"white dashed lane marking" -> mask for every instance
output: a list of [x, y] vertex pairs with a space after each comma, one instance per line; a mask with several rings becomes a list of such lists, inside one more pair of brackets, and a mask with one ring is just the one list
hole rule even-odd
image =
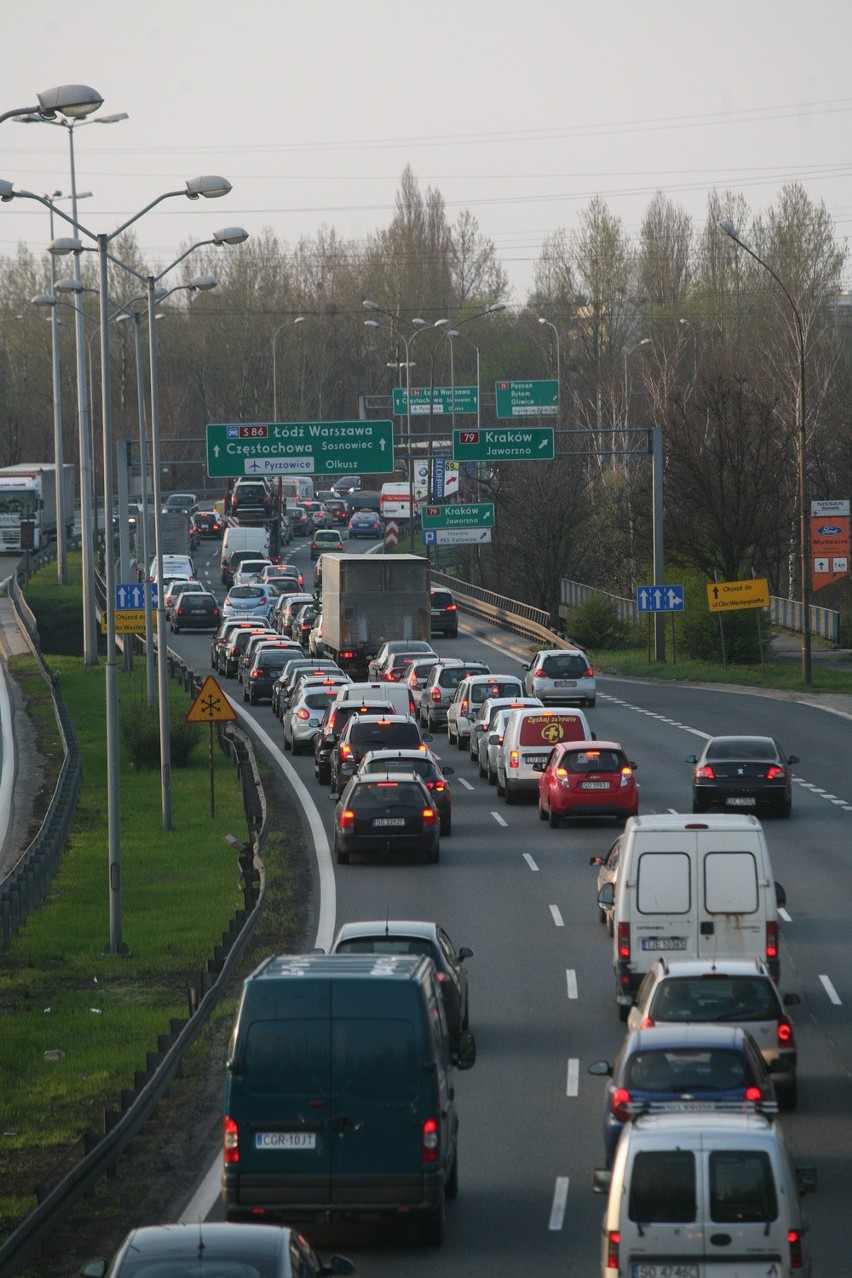
[[566, 1209], [569, 1186], [569, 1177], [557, 1177], [555, 1186], [550, 1218], [548, 1228], [552, 1231], [562, 1230]]
[[792, 922], [792, 918], [785, 908], [781, 907], [778, 907], [778, 913], [782, 920], [788, 923]]
[[823, 986], [828, 996], [831, 1003], [836, 1006], [840, 1006], [843, 1003], [838, 994], [831, 981], [827, 975], [820, 975], [819, 979]]
[[523, 858], [527, 863], [532, 871], [536, 872], [540, 871], [538, 866], [531, 855], [527, 853], [523, 853]]
[[566, 969], [567, 995], [569, 999], [577, 999], [578, 995], [578, 991], [576, 973], [575, 969]]
[[472, 791], [474, 790], [474, 786], [466, 779], [462, 777], [458, 778], [460, 784], [464, 786], [467, 790]]
[[556, 905], [552, 905], [548, 906], [554, 922], [557, 927], [564, 927], [564, 922], [561, 913]]
[[579, 1058], [569, 1058], [567, 1071], [566, 1096], [571, 1097], [578, 1097], [579, 1075]]
[[502, 827], [507, 828], [507, 823], [501, 815], [497, 811], [492, 811], [491, 814], [497, 823]]

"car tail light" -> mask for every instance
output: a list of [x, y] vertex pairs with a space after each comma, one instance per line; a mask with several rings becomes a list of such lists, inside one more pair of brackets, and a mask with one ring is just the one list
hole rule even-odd
[[629, 960], [631, 956], [630, 924], [626, 922], [619, 922], [617, 926], [617, 950], [619, 959], [624, 960]]
[[424, 825], [429, 826], [433, 826], [436, 821], [436, 811], [432, 808], [424, 808], [422, 811], [422, 816]]
[[239, 1146], [239, 1134], [237, 1124], [226, 1115], [224, 1121], [223, 1143], [224, 1151], [224, 1165], [234, 1165], [240, 1162]]
[[446, 783], [443, 781], [436, 781], [435, 780], [427, 782], [427, 787], [437, 793], [443, 793], [446, 788]]
[[431, 698], [434, 703], [439, 703], [442, 699], [442, 692], [439, 686], [435, 684], [431, 691]]
[[594, 668], [588, 667], [585, 673], [585, 677], [591, 678], [595, 676]]
[[655, 1021], [650, 1016], [645, 1016], [642, 1021], [641, 1026], [642, 1029], [651, 1028], [655, 1027]]
[[340, 812], [339, 823], [340, 830], [350, 830], [354, 828], [355, 814], [353, 810], [347, 809]]
[[416, 705], [413, 697], [409, 691], [409, 713], [413, 716], [416, 709]]
[[352, 760], [353, 754], [351, 747], [346, 743], [342, 743], [339, 751], [341, 760]]
[[789, 1047], [794, 1045], [794, 1032], [791, 1024], [786, 1018], [778, 1022], [777, 1031], [777, 1038], [779, 1046]]
[[774, 765], [769, 767], [765, 778], [769, 781], [782, 779], [785, 775], [783, 767]]
[[766, 955], [767, 959], [774, 960], [778, 958], [778, 941], [779, 939], [777, 922], [767, 922], [766, 927]]
[[342, 658], [347, 659], [352, 659], [355, 655], [354, 651], [350, 650], [345, 650], [340, 653]]
[[536, 669], [535, 673], [535, 677], [545, 677], [545, 672], [542, 666]]
[[445, 611], [448, 612], [452, 612], [457, 611], [457, 606], [453, 603], [448, 605], [447, 604]]
[[437, 1163], [439, 1155], [439, 1127], [436, 1119], [430, 1118], [423, 1122], [421, 1141], [421, 1160], [425, 1163]]
[[620, 1231], [609, 1231], [607, 1237], [607, 1247], [606, 1268], [617, 1271], [619, 1267]]
[[790, 1269], [799, 1269], [803, 1267], [804, 1263], [801, 1231], [794, 1229], [788, 1230], [787, 1238], [790, 1249]]
[[761, 1088], [755, 1086], [751, 1086], [745, 1089], [744, 1099], [748, 1102], [756, 1103], [764, 1099]]
[[621, 770], [620, 786], [623, 787], [627, 786], [633, 778], [633, 772], [631, 767], [623, 767]]
[[516, 769], [519, 767], [519, 754], [518, 750], [514, 749], [509, 752], [509, 767]]
[[264, 673], [261, 668], [251, 669], [250, 676], [253, 679], [257, 679], [262, 678]]
[[613, 1116], [620, 1122], [627, 1122], [629, 1118], [629, 1112], [627, 1107], [631, 1100], [631, 1095], [628, 1089], [620, 1087], [613, 1090], [611, 1101], [611, 1108]]
[[465, 716], [467, 715], [468, 705], [469, 703], [467, 699], [462, 699], [459, 707], [459, 711], [460, 715]]
[[694, 775], [696, 779], [712, 780], [716, 778], [711, 766], [707, 765], [696, 769]]
[[310, 716], [308, 710], [304, 708], [300, 708], [296, 713], [295, 717], [297, 717], [301, 720], [306, 721], [308, 720]]
[[398, 681], [401, 679], [402, 671], [394, 669], [389, 669], [385, 675], [386, 681]]

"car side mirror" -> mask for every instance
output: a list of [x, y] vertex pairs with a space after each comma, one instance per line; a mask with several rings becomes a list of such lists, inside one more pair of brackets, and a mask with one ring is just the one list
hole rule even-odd
[[449, 766], [441, 768], [442, 772], [445, 777], [455, 775], [455, 769]]
[[612, 1064], [605, 1060], [601, 1059], [590, 1064], [587, 1071], [590, 1075], [607, 1077], [612, 1076], [613, 1070]]
[[592, 1185], [593, 1193], [601, 1195], [609, 1193], [612, 1179], [612, 1172], [608, 1169], [594, 1169], [592, 1175]]
[[786, 894], [782, 885], [775, 880], [775, 887], [776, 901], [778, 908], [784, 908], [786, 905]]
[[459, 949], [457, 956], [457, 960], [462, 961], [473, 956], [474, 952], [469, 946], [464, 946]]
[[800, 762], [800, 758], [795, 755], [788, 755], [788, 763], [792, 765], [793, 764], [797, 764]]
[[488, 743], [491, 745], [495, 745], [499, 744], [499, 735], [495, 733], [491, 733], [488, 737]]
[[546, 770], [547, 764], [547, 760], [537, 760], [532, 765], [532, 770], [538, 772], [542, 772], [542, 773]]
[[802, 1195], [816, 1192], [818, 1187], [817, 1171], [815, 1167], [795, 1167], [798, 1191]]
[[630, 759], [628, 762], [631, 769], [635, 772], [638, 768], [638, 763]]
[[473, 1035], [470, 1031], [463, 1031], [460, 1036], [457, 1053], [453, 1058], [453, 1063], [461, 1070], [467, 1070], [474, 1066], [476, 1059], [476, 1047]]
[[89, 1261], [81, 1268], [80, 1272], [81, 1278], [103, 1278], [107, 1270], [108, 1266], [106, 1259], [100, 1258], [96, 1258]]
[[349, 1258], [335, 1253], [331, 1258], [328, 1264], [321, 1264], [321, 1273], [331, 1275], [352, 1275], [355, 1271], [355, 1265]]
[[604, 858], [598, 855], [590, 857], [589, 864], [592, 865], [602, 865], [604, 862]]
[[424, 742], [430, 742], [434, 739], [432, 734], [424, 731], [421, 735]]
[[598, 893], [597, 902], [599, 908], [604, 909], [614, 908], [614, 899], [615, 887], [613, 883], [609, 882], [602, 885]]
[[685, 757], [685, 762], [695, 765], [698, 761], [696, 754], [691, 754]]
[[796, 1006], [801, 1003], [800, 996], [796, 993], [791, 992], [783, 995], [783, 1004], [786, 1006]]

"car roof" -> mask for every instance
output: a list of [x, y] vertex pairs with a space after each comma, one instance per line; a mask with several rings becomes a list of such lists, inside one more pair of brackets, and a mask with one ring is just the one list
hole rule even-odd
[[583, 750], [592, 751], [604, 749], [615, 750], [623, 752], [623, 747], [619, 742], [595, 739], [579, 740], [565, 741], [557, 743], [557, 747], [561, 747], [566, 751]]
[[709, 1022], [685, 1022], [677, 1024], [661, 1023], [651, 1028], [634, 1030], [628, 1034], [622, 1049], [625, 1056], [636, 1051], [652, 1049], [668, 1050], [680, 1048], [688, 1049], [713, 1048], [741, 1048], [750, 1036], [742, 1026]]
[[363, 937], [382, 936], [391, 935], [422, 938], [433, 940], [437, 938], [438, 924], [428, 921], [388, 919], [386, 920], [375, 920], [357, 921], [341, 924], [334, 941], [335, 946], [339, 941]]
[[378, 780], [382, 782], [409, 783], [414, 782], [421, 786], [428, 795], [426, 788], [421, 779], [412, 771], [393, 771], [388, 773], [376, 774], [369, 774], [355, 773], [351, 780], [359, 784], [376, 784]]
[[760, 960], [734, 959], [723, 958], [718, 960], [698, 959], [666, 959], [662, 960], [658, 959], [652, 967], [660, 967], [665, 977], [710, 976], [758, 976], [770, 978], [767, 968]]
[[708, 829], [720, 832], [726, 830], [742, 831], [746, 829], [760, 829], [760, 822], [756, 817], [746, 814], [720, 813], [711, 813], [692, 816], [685, 813], [661, 813], [630, 818], [634, 828], [656, 832]]
[[201, 1245], [210, 1255], [209, 1264], [215, 1268], [217, 1262], [211, 1257], [227, 1255], [235, 1259], [261, 1255], [272, 1257], [287, 1252], [292, 1231], [286, 1227], [271, 1229], [268, 1224], [246, 1223], [245, 1227], [237, 1229], [224, 1222], [210, 1222], [204, 1221], [140, 1227], [130, 1233], [122, 1245], [122, 1250], [127, 1249], [137, 1261], [142, 1257], [148, 1257], [151, 1262], [157, 1257], [163, 1261], [197, 1257]]
[[783, 1144], [782, 1130], [779, 1125], [771, 1123], [768, 1118], [756, 1111], [744, 1110], [733, 1112], [719, 1109], [702, 1111], [685, 1109], [677, 1112], [643, 1113], [630, 1125], [632, 1138], [657, 1135], [665, 1136], [667, 1142], [674, 1139], [682, 1149], [685, 1142], [707, 1134], [723, 1136], [761, 1136]]
[[578, 655], [585, 656], [584, 651], [580, 647], [572, 646], [573, 647], [554, 648], [539, 650], [536, 654], [536, 658], [541, 658], [550, 656], [567, 655]]
[[436, 767], [441, 767], [431, 751], [425, 752], [417, 748], [405, 748], [403, 749], [376, 749], [366, 752], [361, 761], [362, 766], [368, 762], [379, 761], [386, 761], [388, 765], [387, 770], [392, 770], [390, 766], [394, 760], [407, 761], [405, 760], [417, 761], [426, 760], [434, 763]]
[[[358, 716], [360, 722], [365, 723], [383, 722], [400, 723], [412, 723], [416, 722], [407, 715], [401, 715], [394, 712], [386, 714], [376, 711], [376, 712], [365, 714]], [[361, 704], [369, 705], [369, 703], [365, 702]]]

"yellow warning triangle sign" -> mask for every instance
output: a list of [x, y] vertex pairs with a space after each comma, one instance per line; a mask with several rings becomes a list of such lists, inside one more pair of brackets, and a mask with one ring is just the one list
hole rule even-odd
[[232, 707], [225, 694], [213, 676], [208, 676], [205, 680], [186, 716], [188, 722], [199, 723], [221, 721], [234, 721], [238, 718], [236, 712]]

